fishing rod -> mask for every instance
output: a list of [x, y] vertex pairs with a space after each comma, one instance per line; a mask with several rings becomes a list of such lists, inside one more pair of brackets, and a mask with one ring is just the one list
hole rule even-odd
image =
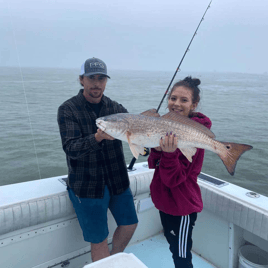
[[[200, 25], [201, 25], [202, 21], [203, 21], [208, 9], [209, 9], [212, 2], [212, 0], [211, 0], [204, 13], [193, 35], [188, 45], [180, 62], [169, 84], [166, 91], [165, 92], [159, 105], [156, 112], [158, 112], [167, 94], [174, 79], [177, 73], [180, 69], [180, 67], [186, 55], [189, 50], [191, 44], [195, 36], [196, 35]], [[135, 163], [136, 159], [134, 156], [129, 166], [127, 169], [131, 171], [133, 170], [133, 167]], [[146, 156], [149, 154], [149, 150], [148, 148], [144, 148], [144, 155], [142, 156]]]
[[207, 11], [210, 7], [210, 5], [212, 1], [212, 0], [211, 1], [208, 6], [201, 19], [197, 27], [195, 32], [194, 33], [188, 46], [186, 49], [184, 54], [174, 74], [162, 99], [157, 109], [157, 113], [158, 112], [166, 96], [173, 81], [177, 73], [180, 69], [180, 67], [183, 61], [186, 54], [189, 50], [189, 48], [195, 36], [196, 35], [200, 25], [204, 19], [205, 15]]

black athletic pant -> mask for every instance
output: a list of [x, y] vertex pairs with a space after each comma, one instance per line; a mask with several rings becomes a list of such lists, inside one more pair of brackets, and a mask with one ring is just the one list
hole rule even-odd
[[193, 213], [189, 215], [183, 216], [173, 216], [160, 211], [160, 216], [164, 231], [164, 234], [170, 246], [169, 248], [172, 254], [174, 262], [176, 268], [193, 268], [192, 261], [192, 256], [191, 252], [192, 246], [192, 233], [193, 227], [197, 218], [197, 213]]

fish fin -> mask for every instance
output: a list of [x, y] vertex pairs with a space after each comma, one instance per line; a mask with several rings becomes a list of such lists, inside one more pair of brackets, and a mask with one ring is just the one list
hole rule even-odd
[[215, 136], [213, 132], [203, 125], [197, 122], [192, 120], [185, 116], [183, 116], [177, 113], [172, 111], [162, 116], [162, 118], [168, 119], [174, 121], [184, 124], [197, 129], [207, 135], [211, 138], [215, 138]]
[[143, 155], [144, 153], [144, 146], [138, 145], [131, 142], [131, 132], [129, 131], [127, 131], [126, 134], [129, 146], [132, 153], [135, 158], [138, 159], [139, 154]]
[[160, 117], [160, 115], [157, 111], [156, 109], [151, 109], [146, 111], [142, 113], [141, 114], [141, 115], [155, 117]]
[[195, 155], [195, 154], [197, 150], [195, 147], [190, 147], [192, 148], [179, 148], [180, 150], [183, 154], [188, 160], [190, 162], [192, 162], [192, 156]]
[[232, 143], [226, 142], [220, 142], [225, 145], [227, 152], [227, 154], [225, 150], [223, 150], [217, 155], [220, 157], [229, 173], [233, 176], [235, 171], [236, 164], [241, 155], [246, 151], [251, 150], [253, 147], [249, 145], [243, 144]]
[[137, 160], [139, 158], [137, 157], [141, 154], [142, 156], [144, 153], [144, 146], [139, 145], [131, 143], [129, 143], [130, 149], [133, 155]]

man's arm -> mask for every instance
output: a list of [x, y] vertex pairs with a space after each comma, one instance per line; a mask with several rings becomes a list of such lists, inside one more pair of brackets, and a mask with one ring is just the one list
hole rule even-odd
[[[97, 140], [102, 140], [102, 139], [106, 138], [106, 135], [94, 133], [87, 136], [83, 138], [79, 123], [68, 106], [60, 106], [58, 110], [58, 116], [57, 118], [61, 137], [63, 149], [68, 156], [73, 159], [77, 159], [86, 155], [93, 151], [99, 150], [102, 148]], [[97, 139], [96, 138], [97, 135]]]

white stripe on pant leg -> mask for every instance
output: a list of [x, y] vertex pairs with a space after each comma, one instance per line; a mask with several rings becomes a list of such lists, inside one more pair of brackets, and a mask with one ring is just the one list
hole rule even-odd
[[182, 241], [182, 258], [186, 258], [185, 249], [185, 244], [187, 244], [187, 239], [186, 235], [187, 227], [189, 223], [188, 221], [188, 217], [187, 216], [183, 216], [185, 217], [183, 228]]
[[181, 219], [180, 227], [179, 234], [179, 257], [182, 257], [182, 243], [181, 245], [182, 233], [183, 225], [185, 216], [182, 216]]
[[184, 255], [186, 259], [187, 241], [188, 243], [188, 234], [190, 222], [190, 217], [191, 216], [187, 215], [187, 221], [188, 219], [186, 233], [185, 238], [185, 242]]

